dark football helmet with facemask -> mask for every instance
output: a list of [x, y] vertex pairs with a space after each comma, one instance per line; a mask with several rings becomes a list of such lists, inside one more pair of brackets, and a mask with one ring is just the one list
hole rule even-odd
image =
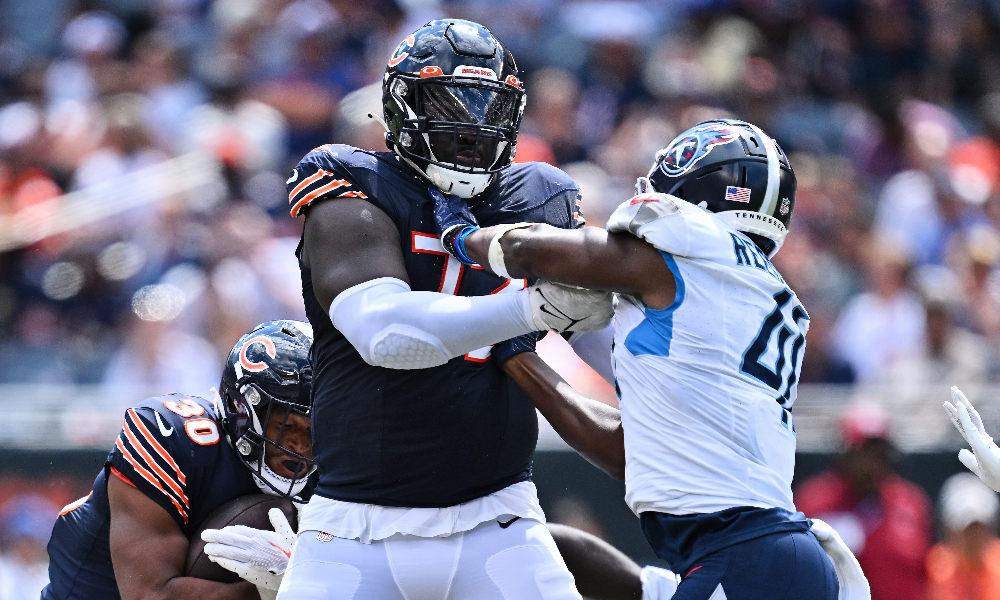
[[758, 127], [747, 122], [729, 119], [719, 119], [700, 123], [679, 135], [664, 149], [659, 151], [647, 178], [639, 178], [637, 192], [647, 191], [643, 187], [650, 186], [657, 192], [668, 194], [698, 205], [720, 216], [749, 237], [771, 258], [784, 243], [795, 202], [796, 180], [788, 159], [778, 144]]
[[488, 187], [497, 173], [512, 163], [525, 101], [525, 93], [512, 55], [484, 26], [463, 20], [434, 20], [405, 38], [396, 49], [388, 64], [382, 87], [387, 146], [402, 160], [420, 173], [442, 192], [467, 199], [476, 196]]
[[[242, 337], [233, 348], [227, 360], [220, 386], [217, 409], [226, 437], [245, 466], [250, 469], [258, 486], [264, 492], [288, 497], [300, 495], [315, 468], [312, 459], [286, 445], [285, 437], [291, 415], [298, 415], [309, 418], [311, 411], [312, 372], [309, 359], [313, 338], [312, 327], [307, 323], [289, 320], [265, 322]], [[264, 458], [281, 455], [280, 462], [293, 476], [280, 475], [270, 467]]]

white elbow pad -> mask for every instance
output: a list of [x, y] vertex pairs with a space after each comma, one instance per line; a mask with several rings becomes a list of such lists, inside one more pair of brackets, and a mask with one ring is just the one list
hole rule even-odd
[[438, 338], [415, 327], [403, 324], [391, 324], [374, 335], [370, 344], [370, 353], [366, 360], [369, 364], [392, 369], [419, 369], [437, 366], [447, 363], [450, 358], [446, 349]]
[[401, 279], [386, 277], [369, 281], [352, 287], [340, 293], [331, 305], [330, 312], [332, 322], [345, 336], [368, 364], [393, 369], [421, 369], [445, 364], [450, 358], [442, 342], [435, 336], [414, 326], [398, 323], [389, 323], [379, 328], [378, 319], [370, 318], [392, 308], [393, 296], [411, 291], [409, 285]]

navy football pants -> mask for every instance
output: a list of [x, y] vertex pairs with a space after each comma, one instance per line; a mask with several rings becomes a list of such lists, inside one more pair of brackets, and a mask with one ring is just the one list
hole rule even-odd
[[807, 532], [781, 532], [749, 540], [710, 554], [700, 560], [686, 574], [671, 600], [837, 600], [839, 587], [834, 567], [813, 535]]

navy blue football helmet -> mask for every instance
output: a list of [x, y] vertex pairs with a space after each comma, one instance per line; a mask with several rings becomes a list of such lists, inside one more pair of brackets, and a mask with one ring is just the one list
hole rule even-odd
[[474, 197], [488, 187], [497, 173], [511, 164], [515, 153], [516, 139], [525, 103], [524, 91], [513, 56], [485, 27], [473, 22], [461, 20], [434, 20], [403, 39], [389, 61], [382, 84], [387, 147], [444, 193], [468, 199]]
[[745, 233], [771, 258], [783, 243], [788, 230], [795, 201], [796, 179], [788, 159], [779, 145], [756, 126], [741, 120], [719, 119], [700, 123], [677, 136], [667, 147], [656, 154], [655, 162], [646, 179], [655, 191], [672, 195], [705, 208], [733, 224], [736, 229]]
[[[220, 385], [217, 407], [227, 439], [245, 466], [253, 473], [255, 481], [262, 491], [288, 497], [299, 495], [316, 468], [312, 459], [282, 444], [289, 418], [293, 413], [309, 418], [311, 411], [312, 372], [309, 357], [313, 336], [309, 323], [289, 320], [265, 322], [243, 336], [232, 349], [227, 361]], [[293, 476], [281, 476], [267, 465], [265, 457], [278, 452], [285, 456], [281, 463]], [[273, 438], [267, 436], [268, 424], [278, 419], [277, 433]]]

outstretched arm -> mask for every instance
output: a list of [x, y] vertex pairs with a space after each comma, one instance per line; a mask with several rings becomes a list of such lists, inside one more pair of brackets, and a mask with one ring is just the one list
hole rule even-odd
[[619, 411], [613, 407], [581, 395], [574, 389], [533, 352], [523, 352], [508, 359], [502, 367], [522, 389], [536, 407], [565, 441], [583, 457], [615, 479], [624, 480], [625, 467], [624, 436]]
[[[503, 226], [491, 227], [475, 231], [464, 239], [464, 247], [470, 257], [484, 267], [493, 271], [492, 263], [499, 254], [509, 274], [514, 277], [539, 278], [588, 288], [609, 290], [635, 295], [647, 306], [656, 309], [664, 308], [673, 302], [676, 292], [675, 278], [657, 249], [643, 240], [626, 233], [610, 233], [601, 228], [591, 227], [569, 230], [537, 224], [513, 229]], [[490, 256], [492, 244], [494, 257]]]
[[538, 330], [584, 331], [603, 328], [611, 319], [611, 300], [607, 294], [589, 291], [557, 289], [544, 282], [519, 293], [469, 297], [410, 290], [397, 229], [387, 214], [366, 201], [353, 199], [331, 199], [312, 207], [306, 221], [302, 258], [312, 275], [312, 288], [319, 303], [330, 315], [331, 320], [368, 364], [397, 369], [417, 369], [440, 365], [455, 357], [485, 346]]

